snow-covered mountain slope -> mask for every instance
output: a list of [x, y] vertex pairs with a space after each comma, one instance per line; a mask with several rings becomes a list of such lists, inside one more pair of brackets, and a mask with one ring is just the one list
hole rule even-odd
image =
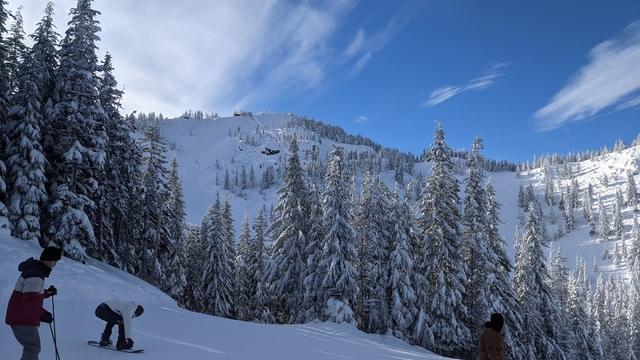
[[[591, 159], [567, 163], [567, 165], [554, 165], [547, 167], [546, 176], [554, 182], [556, 204], [552, 206], [543, 205], [547, 230], [552, 239], [564, 223], [563, 216], [558, 207], [561, 188], [568, 188], [571, 181], [565, 173], [569, 168], [579, 186], [578, 205], [575, 211], [575, 229], [559, 237], [550, 244], [552, 248], [560, 247], [562, 254], [568, 259], [568, 268], [574, 268], [577, 256], [585, 260], [592, 279], [601, 274], [606, 278], [610, 274], [616, 276], [626, 277], [628, 268], [625, 261], [618, 265], [614, 264], [612, 258], [604, 259], [605, 248], [613, 252], [617, 242], [621, 249], [623, 241], [628, 249], [631, 244], [630, 233], [635, 213], [632, 206], [626, 205], [621, 208], [624, 230], [622, 239], [616, 240], [613, 235], [604, 240], [597, 235], [590, 235], [588, 223], [583, 215], [582, 206], [583, 197], [590, 183], [593, 189], [592, 211], [597, 223], [598, 211], [598, 199], [602, 200], [608, 219], [612, 222], [617, 190], [622, 192], [627, 199], [627, 175], [633, 174], [635, 181], [639, 182], [638, 169], [640, 162], [640, 146], [631, 146], [625, 149], [612, 151]], [[541, 203], [544, 203], [543, 199], [546, 182], [543, 166], [521, 173], [519, 180], [525, 185], [532, 184]]]
[[[175, 151], [184, 188], [188, 222], [198, 225], [218, 191], [222, 197], [229, 195], [232, 204], [236, 229], [239, 229], [244, 213], [253, 218], [260, 206], [266, 206], [267, 212], [277, 201], [276, 193], [281, 181], [276, 175], [275, 184], [266, 190], [260, 190], [260, 177], [267, 167], [272, 166], [276, 172], [282, 171], [288, 152], [288, 138], [295, 133], [298, 137], [302, 162], [307, 163], [315, 147], [323, 160], [334, 144], [343, 146], [347, 152], [376, 152], [372, 146], [339, 143], [300, 125], [290, 125], [295, 115], [283, 113], [264, 113], [244, 116], [210, 119], [179, 118], [160, 121], [160, 130]], [[518, 222], [518, 191], [520, 186], [532, 184], [542, 206], [549, 234], [554, 237], [563, 218], [556, 205], [553, 209], [543, 202], [545, 179], [543, 169], [537, 168], [518, 174], [514, 172], [501, 172], [487, 173], [495, 188], [497, 198], [502, 206], [500, 231], [507, 244], [507, 252], [514, 261], [514, 231]], [[569, 164], [579, 185], [579, 203], [589, 183], [594, 186], [594, 213], [597, 209], [597, 198], [602, 197], [610, 215], [617, 186], [623, 189], [628, 171], [636, 172], [640, 156], [640, 148], [636, 146], [620, 151], [614, 151], [593, 159]], [[560, 246], [570, 268], [574, 268], [576, 257], [585, 259], [592, 271], [595, 256], [600, 271], [616, 271], [625, 268], [611, 265], [611, 260], [603, 260], [602, 255], [606, 246], [613, 246], [613, 242], [605, 243], [589, 235], [588, 223], [584, 220], [580, 204], [575, 211], [576, 229], [562, 236], [552, 243], [551, 247]], [[225, 171], [229, 171], [230, 182], [234, 182], [235, 172], [240, 172], [243, 165], [247, 173], [253, 165], [258, 186], [239, 192], [237, 185], [233, 191], [224, 190]], [[555, 165], [548, 175], [554, 180], [557, 201], [560, 197], [560, 187], [568, 187], [570, 180], [561, 176]], [[387, 170], [383, 165], [381, 177], [388, 187], [393, 188], [395, 184], [394, 170]], [[632, 222], [633, 209], [623, 208], [625, 231], [627, 238]], [[413, 175], [428, 176], [431, 166], [427, 163], [416, 163]], [[464, 182], [464, 161], [459, 161], [458, 180]], [[410, 183], [416, 177], [404, 172], [404, 185]], [[262, 153], [267, 148], [280, 151], [279, 155], [269, 155]], [[424, 141], [425, 148], [431, 143], [431, 134], [426, 134]], [[606, 174], [610, 180], [606, 186], [600, 180]], [[361, 181], [361, 172], [356, 174], [356, 182]]]
[[[93, 261], [86, 265], [65, 258], [57, 265], [45, 285], [55, 284], [60, 291], [55, 300], [59, 352], [63, 360], [95, 360], [121, 358], [138, 355], [120, 354], [87, 346], [85, 341], [97, 339], [104, 324], [93, 315], [96, 305], [109, 298], [123, 296], [144, 305], [146, 311], [141, 318], [134, 320], [134, 337], [136, 348], [145, 348], [143, 357], [156, 360], [197, 359], [291, 360], [298, 359], [322, 360], [329, 359], [400, 359], [422, 360], [443, 359], [421, 348], [409, 345], [390, 336], [371, 335], [363, 333], [348, 325], [321, 323], [301, 325], [262, 325], [219, 318], [191, 312], [181, 309], [166, 295], [147, 283], [112, 267]], [[5, 230], [0, 229], [0, 302], [4, 310], [18, 274], [17, 265], [26, 258], [39, 255], [41, 249], [36, 245], [10, 238]], [[0, 359], [19, 359], [21, 350], [9, 327], [2, 325], [0, 329]], [[46, 324], [42, 324], [40, 331], [42, 342], [41, 359], [53, 358], [54, 352], [50, 330]], [[46, 299], [45, 307], [51, 311], [51, 301]]]
[[[275, 195], [280, 183], [277, 174], [284, 170], [285, 161], [289, 153], [288, 149], [289, 141], [285, 138], [294, 134], [298, 136], [302, 161], [305, 162], [314, 147], [318, 147], [321, 158], [325, 159], [328, 152], [336, 142], [320, 136], [305, 128], [286, 126], [294, 115], [282, 113], [267, 113], [248, 116], [239, 116], [211, 119], [180, 118], [160, 121], [161, 134], [169, 141], [170, 149], [174, 150], [179, 166], [179, 171], [183, 185], [187, 210], [187, 221], [194, 224], [199, 224], [214, 199], [216, 191], [223, 197], [228, 193], [232, 204], [237, 229], [245, 210], [251, 218], [263, 204], [268, 211], [276, 199]], [[256, 186], [243, 191], [244, 195], [240, 196], [239, 186], [232, 184], [237, 191], [225, 191], [224, 186], [225, 171], [229, 170], [230, 182], [234, 182], [235, 172], [240, 173], [243, 165], [248, 178], [252, 165], [255, 173]], [[260, 191], [260, 182], [262, 174], [270, 165], [276, 173], [276, 184], [267, 189]], [[346, 151], [373, 152], [372, 148], [362, 145], [340, 144]], [[261, 152], [267, 148], [281, 152], [270, 156]]]
[[[300, 126], [290, 126], [290, 121], [295, 115], [283, 113], [266, 113], [249, 116], [239, 116], [211, 119], [180, 118], [160, 121], [159, 126], [162, 133], [175, 153], [183, 186], [187, 211], [187, 221], [193, 224], [199, 224], [218, 191], [222, 197], [228, 194], [232, 203], [236, 228], [239, 229], [245, 211], [251, 219], [260, 207], [265, 205], [268, 211], [277, 201], [276, 192], [281, 182], [277, 178], [275, 185], [261, 192], [259, 183], [255, 188], [244, 190], [241, 197], [238, 191], [225, 191], [224, 186], [225, 171], [229, 170], [230, 182], [234, 181], [234, 171], [240, 171], [243, 165], [248, 175], [251, 166], [254, 167], [256, 182], [260, 182], [262, 172], [269, 166], [273, 166], [276, 171], [281, 171], [289, 152], [286, 136], [296, 134], [298, 138], [302, 163], [306, 163], [315, 146], [323, 161], [334, 144], [342, 146], [346, 151], [375, 152], [371, 146], [339, 143]], [[520, 180], [513, 171], [490, 173], [499, 200], [503, 206], [501, 232], [508, 241], [512, 237], [516, 222], [516, 202]], [[393, 189], [395, 185], [394, 171], [383, 168], [382, 178], [388, 187]], [[413, 174], [427, 176], [431, 166], [427, 163], [416, 163]], [[276, 155], [267, 155], [260, 152], [266, 148], [281, 151]], [[415, 177], [404, 172], [404, 184], [411, 182]], [[424, 141], [425, 148], [431, 143], [431, 137], [428, 133]], [[463, 182], [464, 172], [460, 171], [459, 180]], [[358, 173], [356, 181], [360, 182], [362, 173]], [[513, 255], [512, 246], [508, 251]]]

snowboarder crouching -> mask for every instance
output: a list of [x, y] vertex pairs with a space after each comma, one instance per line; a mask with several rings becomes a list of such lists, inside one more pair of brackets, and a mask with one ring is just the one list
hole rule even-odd
[[50, 323], [54, 320], [52, 314], [43, 308], [43, 299], [58, 294], [54, 285], [44, 290], [44, 279], [49, 276], [53, 268], [61, 258], [61, 251], [55, 247], [47, 247], [42, 252], [39, 260], [30, 258], [19, 264], [18, 269], [21, 273], [16, 283], [8, 304], [5, 322], [10, 325], [15, 337], [23, 347], [22, 360], [37, 360], [40, 352], [40, 339], [38, 329], [40, 322]]
[[131, 320], [142, 315], [144, 311], [143, 307], [130, 301], [108, 300], [97, 307], [95, 311], [96, 316], [107, 323], [101, 337], [100, 346], [107, 346], [112, 345], [111, 336], [113, 327], [118, 324], [118, 337], [116, 345], [116, 350], [127, 350], [132, 348], [134, 343], [131, 337]]

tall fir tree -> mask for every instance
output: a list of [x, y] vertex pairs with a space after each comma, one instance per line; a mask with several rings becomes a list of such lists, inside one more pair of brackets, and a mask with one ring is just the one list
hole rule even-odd
[[355, 324], [355, 316], [353, 310], [355, 305], [357, 288], [356, 281], [356, 237], [355, 231], [351, 225], [350, 193], [349, 191], [350, 177], [346, 170], [343, 149], [336, 146], [330, 153], [325, 176], [325, 187], [322, 195], [324, 239], [322, 245], [322, 253], [318, 267], [318, 272], [321, 276], [320, 287], [320, 302], [323, 306], [322, 320]]
[[570, 274], [568, 286], [567, 313], [566, 325], [570, 335], [569, 340], [569, 347], [573, 352], [567, 355], [568, 359], [592, 360], [600, 359], [600, 355], [595, 344], [597, 340], [592, 338], [593, 330], [593, 325], [587, 312], [587, 303], [588, 289], [585, 282], [586, 278], [586, 266], [583, 261], [578, 261], [576, 270]]
[[278, 193], [278, 203], [274, 213], [275, 219], [271, 225], [270, 231], [273, 241], [273, 250], [266, 268], [266, 278], [269, 285], [269, 290], [275, 304], [275, 315], [278, 321], [284, 323], [291, 323], [303, 321], [303, 313], [302, 304], [304, 296], [304, 272], [306, 256], [305, 252], [307, 244], [307, 233], [309, 229], [309, 219], [308, 192], [299, 158], [297, 138], [293, 137], [289, 148], [290, 154], [287, 161], [284, 182]]
[[621, 240], [624, 232], [624, 227], [622, 217], [621, 209], [621, 205], [617, 201], [614, 206], [612, 230], [613, 234], [614, 235], [616, 240]]
[[608, 216], [603, 203], [602, 199], [599, 199], [598, 204], [598, 223], [597, 232], [602, 241], [606, 241], [611, 231], [609, 223]]
[[5, 218], [8, 214], [6, 206], [7, 199], [5, 178], [6, 174], [6, 169], [4, 161], [6, 153], [5, 154], [8, 140], [6, 136], [8, 131], [7, 126], [7, 115], [11, 106], [10, 97], [10, 80], [8, 75], [7, 62], [8, 52], [6, 42], [7, 29], [6, 28], [6, 23], [8, 15], [7, 2], [4, 0], [0, 0], [0, 218]]
[[412, 211], [408, 203], [400, 198], [397, 191], [398, 184], [396, 184], [396, 190], [393, 194], [393, 217], [396, 221], [392, 233], [388, 266], [388, 277], [389, 283], [387, 292], [390, 296], [390, 322], [389, 327], [396, 337], [407, 339], [412, 339], [411, 328], [418, 313], [416, 305], [416, 294], [413, 281], [414, 267], [412, 256], [411, 239], [414, 228]]
[[250, 267], [251, 281], [251, 292], [253, 295], [251, 299], [252, 320], [256, 322], [265, 323], [274, 323], [275, 319], [270, 309], [270, 299], [267, 291], [267, 287], [265, 281], [265, 263], [267, 258], [267, 254], [265, 250], [265, 245], [267, 226], [265, 210], [263, 205], [259, 210], [254, 220], [253, 225], [252, 255]]
[[167, 283], [168, 293], [175, 299], [180, 299], [183, 291], [186, 285], [186, 234], [186, 215], [182, 187], [180, 177], [178, 171], [178, 165], [175, 153], [171, 163], [171, 169], [168, 181], [168, 199], [166, 212], [168, 216], [168, 230], [171, 247], [169, 251], [169, 256], [166, 270], [169, 274], [167, 278]]
[[204, 312], [203, 304], [204, 300], [201, 283], [203, 268], [203, 258], [204, 248], [201, 239], [199, 228], [195, 226], [191, 226], [188, 228], [185, 246], [186, 246], [186, 269], [185, 273], [186, 283], [181, 295], [179, 302], [182, 306], [190, 310], [198, 312]]
[[557, 342], [566, 354], [574, 353], [573, 342], [572, 336], [574, 335], [568, 325], [568, 316], [569, 282], [569, 272], [566, 266], [567, 259], [561, 254], [561, 250], [558, 246], [552, 253], [549, 266], [549, 285], [550, 295], [554, 300], [558, 310], [556, 319], [554, 319], [558, 327]]
[[202, 282], [204, 289], [204, 303], [206, 311], [212, 315], [224, 317], [231, 317], [233, 312], [234, 268], [233, 233], [232, 226], [228, 226], [231, 220], [231, 206], [229, 200], [225, 199], [223, 205], [217, 200], [209, 214], [212, 215], [206, 228], [205, 243], [205, 257]]
[[564, 359], [564, 352], [557, 342], [559, 334], [558, 324], [556, 322], [557, 308], [548, 285], [549, 276], [544, 255], [542, 237], [539, 232], [539, 219], [531, 204], [524, 230], [525, 232], [520, 240], [516, 257], [516, 269], [514, 279], [517, 295], [521, 306], [523, 322], [523, 335], [537, 358], [548, 359]]
[[360, 198], [355, 211], [355, 225], [357, 246], [358, 298], [355, 310], [360, 328], [368, 332], [386, 333], [389, 317], [386, 289], [389, 281], [386, 269], [389, 259], [390, 245], [393, 229], [390, 225], [389, 219], [393, 219], [392, 207], [385, 195], [386, 189], [377, 175], [367, 175], [363, 181]]
[[640, 262], [636, 261], [633, 265], [630, 272], [629, 293], [629, 335], [630, 351], [636, 358], [640, 358]]
[[[446, 143], [444, 130], [439, 126], [435, 133], [429, 156], [432, 162], [432, 172], [425, 184], [420, 205], [420, 217], [418, 221], [418, 227], [421, 237], [420, 258], [417, 263], [417, 270], [426, 280], [427, 296], [419, 301], [418, 307], [428, 315], [434, 342], [432, 349], [436, 353], [447, 356], [463, 355], [471, 349], [471, 334], [466, 324], [467, 310], [463, 302], [468, 272], [461, 249], [461, 236], [459, 225], [461, 218], [460, 212], [459, 185], [454, 173], [454, 165], [451, 159], [451, 150]], [[421, 329], [426, 325], [418, 325]]]
[[39, 71], [31, 54], [27, 54], [19, 68], [19, 73], [16, 82], [17, 91], [14, 97], [14, 105], [9, 112], [9, 122], [6, 126], [8, 137], [7, 159], [8, 173], [8, 181], [10, 197], [9, 206], [9, 217], [11, 224], [12, 233], [15, 237], [31, 241], [40, 242], [41, 238], [40, 217], [41, 209], [47, 201], [45, 168], [47, 163], [41, 144], [41, 130], [43, 126], [42, 105], [39, 91], [37, 84], [41, 83], [42, 75]]
[[627, 205], [632, 207], [634, 210], [637, 208], [638, 200], [638, 193], [634, 175], [632, 171], [627, 174], [627, 202], [626, 200]]
[[[105, 130], [109, 140], [106, 151], [104, 170], [101, 174], [98, 204], [96, 211], [96, 235], [101, 245], [101, 258], [115, 265], [126, 269], [132, 265], [130, 257], [126, 256], [128, 248], [132, 247], [131, 242], [134, 241], [133, 232], [129, 224], [134, 223], [138, 218], [131, 213], [136, 209], [130, 206], [135, 196], [135, 186], [139, 168], [133, 168], [141, 162], [140, 158], [141, 153], [137, 144], [130, 135], [132, 128], [120, 114], [122, 91], [117, 89], [117, 83], [112, 73], [111, 57], [108, 52], [100, 68], [101, 72], [99, 91], [99, 99], [107, 117]], [[43, 82], [43, 93], [48, 92], [46, 82]]]
[[168, 195], [167, 181], [168, 171], [166, 164], [166, 148], [165, 141], [159, 132], [157, 124], [153, 124], [146, 129], [143, 148], [145, 158], [144, 160], [145, 166], [143, 174], [143, 181], [144, 191], [142, 195], [142, 228], [141, 239], [138, 245], [138, 251], [142, 254], [141, 258], [140, 277], [156, 285], [166, 285], [166, 266], [173, 245], [169, 232], [167, 211]]
[[309, 190], [309, 202], [310, 206], [309, 219], [310, 222], [308, 239], [306, 251], [307, 257], [304, 280], [304, 285], [305, 291], [304, 295], [305, 321], [309, 322], [320, 318], [323, 309], [320, 303], [320, 293], [318, 288], [321, 275], [317, 271], [322, 249], [322, 241], [324, 237], [323, 228], [322, 206], [319, 192], [314, 184], [311, 184]]
[[14, 20], [9, 31], [6, 41], [7, 51], [7, 59], [6, 68], [8, 72], [8, 76], [10, 83], [10, 89], [11, 95], [15, 96], [18, 91], [18, 85], [22, 64], [27, 55], [27, 47], [24, 42], [25, 40], [25, 33], [23, 27], [22, 7], [20, 5], [12, 16]]
[[247, 321], [252, 319], [252, 306], [249, 300], [255, 295], [255, 291], [252, 291], [252, 277], [250, 271], [250, 266], [252, 259], [252, 255], [251, 236], [249, 224], [248, 215], [245, 214], [240, 232], [236, 254], [235, 261], [234, 303], [235, 307], [235, 315], [236, 319]]
[[[81, 237], [79, 241], [67, 241], [71, 233], [77, 233], [85, 214], [91, 219], [91, 226], [96, 224], [95, 212], [96, 204], [100, 189], [99, 181], [106, 157], [107, 137], [105, 130], [106, 116], [99, 99], [98, 60], [96, 54], [99, 28], [96, 16], [100, 13], [91, 7], [92, 0], [78, 0], [76, 7], [70, 10], [71, 19], [60, 49], [60, 62], [56, 78], [53, 106], [49, 114], [51, 125], [53, 143], [50, 156], [49, 194], [52, 200], [49, 234], [55, 242], [62, 243], [65, 253], [76, 259], [83, 259], [87, 250], [90, 255], [97, 255], [101, 245], [88, 237]], [[63, 207], [55, 205], [65, 203]]]
[[513, 286], [511, 276], [513, 269], [511, 262], [506, 252], [506, 245], [500, 234], [499, 229], [500, 222], [499, 215], [500, 204], [497, 202], [495, 191], [493, 185], [489, 182], [486, 188], [486, 214], [487, 218], [485, 231], [487, 235], [487, 239], [492, 260], [496, 266], [495, 279], [489, 289], [489, 295], [490, 313], [497, 312], [503, 314], [506, 326], [503, 331], [509, 359], [519, 359], [524, 357], [524, 346], [522, 338], [522, 319], [520, 313], [520, 309]]
[[[48, 2], [45, 9], [45, 15], [37, 25], [36, 31], [30, 36], [33, 41], [33, 45], [30, 51], [30, 54], [35, 67], [40, 74], [39, 78], [40, 82], [36, 85], [39, 89], [42, 108], [41, 110], [44, 118], [48, 107], [47, 103], [51, 100], [55, 88], [56, 74], [56, 70], [58, 66], [58, 55], [57, 46], [60, 36], [56, 31], [56, 27], [54, 23], [54, 10], [52, 2]], [[44, 132], [45, 137], [49, 132]]]
[[462, 235], [465, 260], [468, 270], [464, 301], [468, 314], [467, 325], [472, 335], [472, 343], [477, 343], [484, 324], [490, 315], [490, 288], [494, 287], [492, 283], [496, 276], [488, 276], [496, 273], [496, 262], [489, 247], [486, 230], [488, 226], [486, 193], [484, 187], [484, 178], [483, 159], [481, 153], [483, 146], [480, 138], [477, 136], [472, 146], [472, 150], [467, 161], [467, 176], [465, 182], [465, 197], [463, 201], [463, 215], [462, 219], [463, 229]]
[[640, 230], [638, 224], [637, 216], [634, 215], [632, 228], [630, 234], [630, 243], [627, 260], [630, 268], [633, 269], [636, 262], [640, 260]]

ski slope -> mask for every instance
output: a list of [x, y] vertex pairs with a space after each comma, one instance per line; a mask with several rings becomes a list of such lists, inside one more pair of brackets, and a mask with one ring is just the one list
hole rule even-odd
[[[87, 266], [63, 257], [46, 281], [46, 287], [53, 283], [59, 290], [59, 295], [55, 298], [59, 353], [63, 360], [107, 360], [138, 357], [156, 360], [240, 359], [247, 360], [294, 360], [301, 359], [314, 360], [345, 359], [381, 360], [386, 359], [425, 360], [444, 359], [419, 347], [411, 346], [390, 336], [372, 335], [363, 333], [348, 325], [342, 324], [319, 323], [300, 325], [264, 325], [225, 319], [191, 312], [181, 309], [166, 295], [147, 283], [128, 274], [99, 262], [91, 261]], [[105, 324], [93, 316], [95, 307], [106, 299], [120, 296], [138, 302], [145, 307], [145, 314], [133, 322], [135, 347], [145, 349], [142, 355], [118, 353], [88, 346], [85, 341], [97, 339]], [[37, 245], [10, 238], [5, 229], [0, 228], [0, 300], [3, 316], [18, 273], [17, 269], [18, 263], [31, 256], [38, 257], [41, 250]], [[0, 359], [16, 359], [20, 357], [21, 349], [8, 326], [0, 326]], [[40, 330], [42, 345], [41, 359], [54, 358], [54, 350], [48, 326], [42, 323]], [[44, 306], [51, 311], [51, 302], [48, 298]]]

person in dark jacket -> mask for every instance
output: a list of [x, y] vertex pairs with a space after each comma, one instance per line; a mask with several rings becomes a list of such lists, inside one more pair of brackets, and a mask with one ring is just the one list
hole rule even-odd
[[116, 299], [112, 299], [98, 305], [95, 311], [95, 316], [107, 323], [101, 337], [100, 346], [107, 346], [112, 345], [111, 336], [113, 327], [118, 324], [118, 337], [116, 345], [117, 350], [131, 349], [134, 343], [132, 339], [132, 319], [141, 316], [144, 311], [143, 307], [131, 301], [124, 301]]
[[501, 333], [504, 323], [504, 317], [499, 313], [495, 313], [491, 315], [491, 320], [485, 323], [485, 327], [480, 337], [480, 342], [478, 352], [478, 360], [505, 360], [505, 347], [503, 337]]
[[44, 290], [44, 279], [49, 276], [53, 268], [61, 258], [61, 251], [55, 247], [48, 247], [43, 250], [39, 260], [30, 258], [19, 264], [18, 269], [21, 273], [18, 279], [8, 304], [5, 322], [10, 325], [16, 339], [23, 347], [22, 360], [37, 360], [40, 350], [40, 340], [38, 329], [40, 322], [50, 323], [54, 320], [52, 314], [43, 308], [43, 299], [57, 294], [57, 290], [53, 285]]

